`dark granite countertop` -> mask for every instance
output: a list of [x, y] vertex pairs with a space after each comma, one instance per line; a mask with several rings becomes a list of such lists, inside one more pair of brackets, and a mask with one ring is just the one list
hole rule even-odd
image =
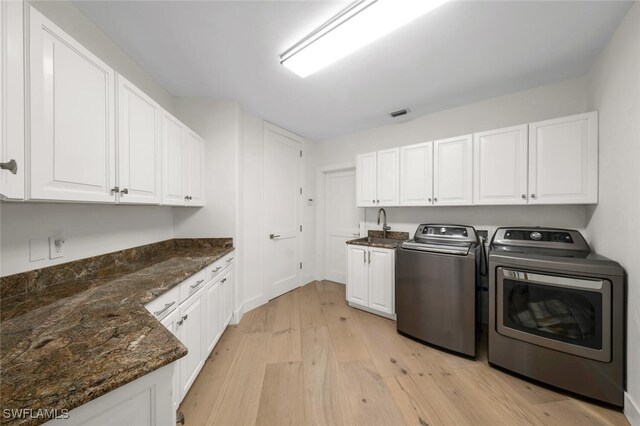
[[[217, 260], [234, 250], [231, 239], [200, 239], [196, 240], [171, 240], [20, 274], [0, 278], [0, 289], [3, 296], [0, 302], [0, 402], [2, 409], [72, 409], [187, 355], [187, 348], [146, 310], [144, 305]], [[0, 417], [1, 424], [39, 424], [45, 420], [31, 419], [17, 420]]]
[[369, 230], [368, 233], [368, 237], [364, 237], [348, 241], [345, 243], [351, 245], [357, 245], [380, 248], [395, 249], [398, 245], [404, 241], [409, 240], [409, 233], [403, 232], [387, 231], [387, 239], [383, 238], [383, 231]]

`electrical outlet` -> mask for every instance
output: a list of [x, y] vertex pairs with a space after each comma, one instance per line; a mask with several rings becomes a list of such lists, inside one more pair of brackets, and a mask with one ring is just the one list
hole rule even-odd
[[51, 259], [60, 258], [64, 256], [64, 246], [65, 240], [60, 237], [49, 237], [49, 258]]

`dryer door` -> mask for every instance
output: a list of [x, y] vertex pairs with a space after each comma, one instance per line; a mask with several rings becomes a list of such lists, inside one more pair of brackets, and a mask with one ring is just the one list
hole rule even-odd
[[498, 333], [520, 340], [552, 349], [604, 362], [611, 362], [611, 284], [608, 280], [579, 278], [566, 276], [552, 275], [542, 272], [497, 268], [497, 316], [496, 321]]

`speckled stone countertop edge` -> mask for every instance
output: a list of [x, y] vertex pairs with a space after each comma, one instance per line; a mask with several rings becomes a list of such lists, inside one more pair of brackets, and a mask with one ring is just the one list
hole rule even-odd
[[[106, 277], [97, 278], [98, 285], [84, 289], [46, 305], [2, 321], [2, 353], [0, 357], [2, 365], [2, 408], [63, 409], [72, 410], [145, 375], [174, 362], [187, 354], [187, 348], [146, 309], [145, 305], [200, 271], [235, 250], [232, 245], [206, 247], [177, 243], [175, 255], [160, 257], [157, 263], [152, 262], [140, 269], [111, 280]], [[96, 335], [106, 332], [118, 333], [118, 326], [122, 327], [126, 338], [128, 326], [133, 341], [124, 340], [120, 347], [110, 348], [116, 352], [113, 369], [97, 355], [90, 341], [73, 342], [75, 335], [59, 337], [62, 320], [77, 312], [88, 317], [81, 326], [87, 328], [86, 321], [96, 321], [92, 326]], [[2, 419], [1, 424], [41, 424], [45, 419]], [[62, 362], [59, 369], [49, 368], [43, 377], [38, 377], [38, 364]], [[74, 371], [71, 362], [89, 360], [77, 368], [78, 380], [72, 377], [60, 377], [65, 372]], [[121, 299], [126, 301], [116, 307], [110, 303]], [[60, 287], [54, 286], [41, 291], [58, 291]], [[65, 344], [56, 349], [56, 337]], [[137, 336], [141, 333], [149, 339], [146, 343]], [[56, 392], [60, 380], [66, 387]], [[86, 347], [85, 353], [70, 346]], [[135, 347], [139, 347], [144, 351], [135, 356]], [[48, 351], [49, 359], [37, 351]], [[142, 284], [138, 288], [136, 281], [139, 277]], [[88, 383], [85, 388], [75, 382]], [[36, 360], [30, 364], [30, 353]], [[154, 268], [160, 270], [154, 278]], [[48, 390], [42, 382], [51, 384]], [[27, 301], [31, 294], [22, 295]], [[164, 267], [170, 272], [162, 274]], [[65, 359], [69, 351], [73, 356]]]

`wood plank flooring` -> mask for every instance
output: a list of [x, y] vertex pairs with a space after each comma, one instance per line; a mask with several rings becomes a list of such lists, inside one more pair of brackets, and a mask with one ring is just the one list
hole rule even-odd
[[180, 407], [188, 426], [211, 425], [545, 425], [587, 424], [592, 425], [628, 425], [622, 413], [580, 400], [520, 379], [490, 367], [486, 360], [486, 350], [482, 350], [477, 361], [469, 360], [418, 343], [397, 334], [394, 322], [350, 307], [346, 304], [344, 285], [324, 281], [310, 283], [245, 314], [240, 324], [228, 327]]

